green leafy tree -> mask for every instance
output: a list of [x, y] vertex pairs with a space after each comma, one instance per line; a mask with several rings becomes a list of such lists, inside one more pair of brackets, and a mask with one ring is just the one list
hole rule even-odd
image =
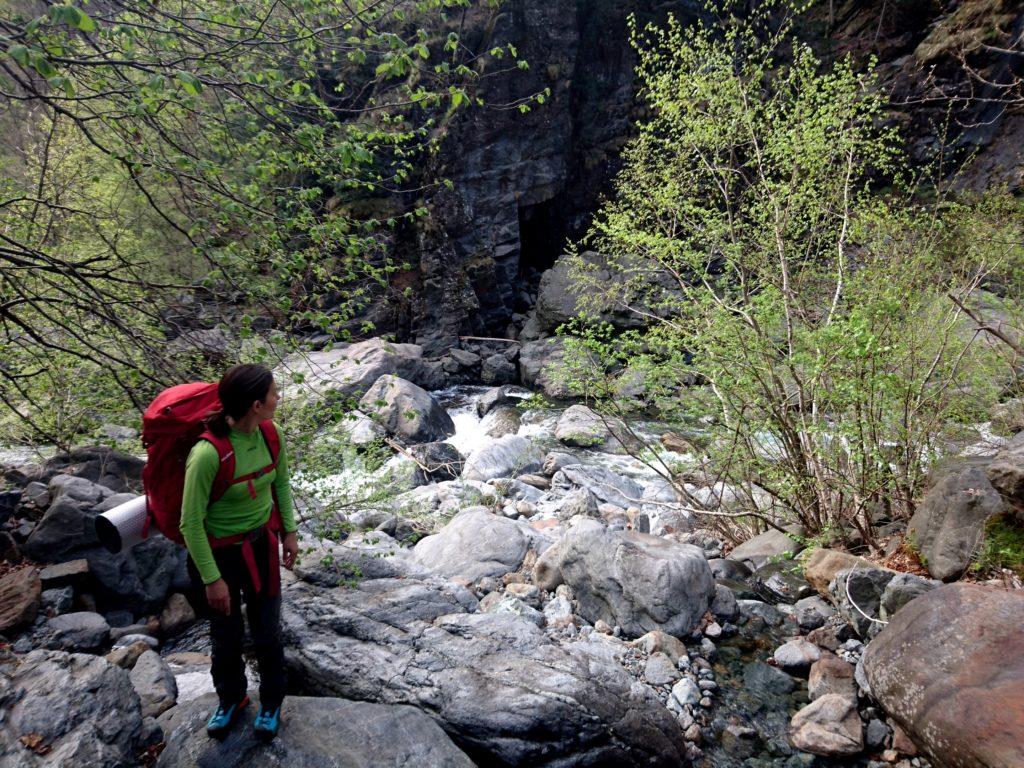
[[948, 446], [962, 422], [981, 419], [997, 391], [995, 349], [978, 343], [951, 295], [969, 302], [985, 278], [1021, 258], [1020, 244], [1003, 249], [943, 226], [942, 209], [953, 204], [939, 196], [926, 205], [908, 183], [894, 132], [886, 126], [885, 101], [872, 76], [843, 61], [826, 71], [807, 46], [792, 41], [786, 8], [774, 7], [747, 18], [684, 27], [671, 18], [665, 26], [634, 29], [639, 81], [652, 113], [628, 148], [613, 199], [604, 204], [583, 244], [592, 252], [575, 254], [573, 272], [587, 318], [612, 309], [642, 317], [644, 328], [621, 334], [584, 321], [567, 368], [578, 389], [613, 410], [623, 403], [614, 381], [593, 371], [626, 369], [644, 382], [643, 404], [703, 432], [706, 482], [728, 482], [735, 498], [728, 509], [710, 509], [686, 490], [686, 476], [652, 458], [653, 465], [674, 480], [685, 504], [706, 514], [733, 538], [768, 525], [802, 522], [809, 534], [856, 532], [873, 543], [872, 516], [883, 510], [900, 516], [911, 513], [929, 462]]

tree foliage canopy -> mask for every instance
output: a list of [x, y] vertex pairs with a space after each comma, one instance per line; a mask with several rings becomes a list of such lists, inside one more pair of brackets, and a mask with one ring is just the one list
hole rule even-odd
[[[0, 398], [25, 414], [38, 398], [31, 388], [63, 388], [58, 360], [83, 376], [89, 371], [110, 378], [141, 400], [155, 386], [195, 374], [194, 361], [167, 354], [165, 331], [168, 300], [200, 279], [258, 309], [262, 326], [340, 328], [360, 309], [368, 290], [397, 269], [381, 246], [383, 232], [426, 213], [417, 200], [417, 168], [427, 160], [455, 109], [483, 104], [475, 95], [479, 79], [525, 66], [511, 40], [474, 51], [460, 35], [466, 14], [498, 13], [498, 0], [183, 0], [172, 4], [114, 0], [98, 5], [15, 3], [0, 19], [0, 120], [11, 139], [0, 157]], [[400, 201], [387, 217], [353, 213], [353, 202], [387, 196]], [[491, 109], [526, 107], [544, 94], [535, 94]]]

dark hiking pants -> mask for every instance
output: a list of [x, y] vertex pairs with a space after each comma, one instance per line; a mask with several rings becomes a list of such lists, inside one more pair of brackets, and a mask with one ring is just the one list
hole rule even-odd
[[[243, 655], [244, 629], [241, 606], [244, 599], [253, 649], [257, 659], [260, 678], [260, 706], [271, 708], [281, 706], [285, 693], [285, 673], [283, 649], [280, 634], [280, 595], [267, 598], [265, 585], [263, 594], [256, 594], [239, 545], [230, 545], [212, 550], [222, 577], [227, 583], [231, 599], [230, 614], [226, 616], [206, 606], [205, 615], [209, 618], [212, 650], [211, 673], [220, 702], [228, 705], [239, 702], [246, 694], [247, 684]], [[265, 531], [251, 543], [263, 585], [269, 584], [269, 568], [268, 535]], [[193, 580], [205, 598], [205, 588], [190, 557], [188, 567]]]

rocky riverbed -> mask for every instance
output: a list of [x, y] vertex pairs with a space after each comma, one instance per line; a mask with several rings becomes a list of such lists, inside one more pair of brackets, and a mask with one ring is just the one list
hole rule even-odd
[[[411, 350], [401, 356], [378, 345], [361, 351], [359, 366], [322, 368], [321, 388], [348, 387], [357, 374], [361, 414], [345, 426], [353, 444], [388, 437], [402, 450], [367, 482], [387, 484], [394, 496], [384, 505], [334, 511], [330, 494], [351, 488], [351, 478], [297, 478], [307, 494], [300, 565], [284, 578], [283, 623], [291, 690], [280, 738], [270, 747], [257, 744], [245, 728], [220, 745], [205, 738], [203, 723], [213, 705], [205, 625], [192, 608], [181, 549], [158, 537], [115, 557], [99, 547], [91, 526], [95, 515], [137, 493], [142, 461], [110, 450], [92, 449], [6, 469], [9, 490], [0, 496], [6, 563], [0, 582], [0, 630], [9, 641], [0, 652], [0, 766], [255, 765], [688, 765], [724, 768], [783, 766], [1003, 766], [1024, 764], [1024, 649], [1021, 645], [1024, 595], [993, 586], [951, 584], [887, 569], [848, 553], [822, 549], [802, 553], [800, 531], [770, 531], [734, 548], [703, 527], [651, 466], [623, 454], [616, 430], [582, 405], [538, 405], [518, 386], [427, 389], [436, 372]], [[693, 488], [711, 502], [727, 496], [728, 488]], [[322, 538], [324, 514], [345, 534]], [[659, 435], [657, 423], [630, 425], [648, 438]], [[956, 712], [969, 712], [970, 729], [955, 728]]]

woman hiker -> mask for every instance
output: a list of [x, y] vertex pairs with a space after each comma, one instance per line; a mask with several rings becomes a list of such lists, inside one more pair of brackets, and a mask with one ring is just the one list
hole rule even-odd
[[[241, 605], [243, 598], [260, 673], [260, 710], [252, 726], [259, 737], [273, 738], [277, 733], [285, 687], [284, 659], [279, 625], [281, 600], [277, 537], [281, 535], [284, 568], [292, 569], [297, 555], [297, 537], [290, 490], [286, 452], [270, 420], [280, 399], [271, 371], [262, 365], [244, 364], [230, 367], [219, 381], [218, 392], [223, 409], [208, 420], [209, 434], [192, 448], [187, 458], [180, 528], [189, 553], [189, 570], [194, 580], [202, 580], [209, 609], [212, 656], [211, 672], [220, 704], [207, 723], [208, 733], [216, 738], [225, 735], [249, 701], [243, 656], [244, 632]], [[234, 461], [233, 477], [217, 477], [222, 463]], [[274, 467], [271, 442], [279, 445], [277, 461]]]

